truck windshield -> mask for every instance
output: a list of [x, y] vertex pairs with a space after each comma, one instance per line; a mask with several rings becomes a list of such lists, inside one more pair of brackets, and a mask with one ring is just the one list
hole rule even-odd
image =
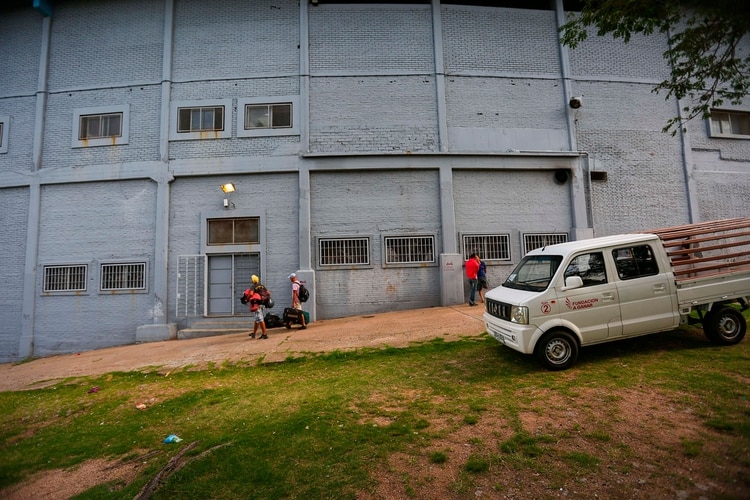
[[546, 289], [559, 266], [562, 260], [562, 256], [556, 255], [533, 255], [535, 256], [525, 256], [512, 272], [502, 286], [515, 289], [531, 291], [542, 291]]

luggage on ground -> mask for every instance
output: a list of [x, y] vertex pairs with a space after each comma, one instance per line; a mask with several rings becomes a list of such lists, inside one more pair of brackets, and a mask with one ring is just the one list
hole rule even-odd
[[279, 316], [273, 313], [269, 312], [265, 315], [264, 320], [267, 328], [275, 328], [279, 327], [284, 326], [284, 324]]
[[291, 329], [291, 324], [302, 324], [301, 318], [304, 313], [304, 316], [306, 325], [309, 321], [309, 313], [307, 312], [292, 308], [285, 308], [284, 310], [282, 322], [286, 327], [287, 329]]

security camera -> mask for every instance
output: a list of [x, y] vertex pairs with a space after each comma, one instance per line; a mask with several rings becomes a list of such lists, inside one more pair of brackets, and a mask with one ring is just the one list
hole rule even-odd
[[568, 181], [569, 175], [568, 170], [563, 169], [559, 169], [554, 172], [554, 176], [553, 176], [555, 183], [560, 184], [560, 185], [564, 184]]
[[575, 109], [582, 107], [583, 103], [583, 96], [578, 96], [576, 97], [572, 97], [569, 102], [569, 104], [570, 108]]

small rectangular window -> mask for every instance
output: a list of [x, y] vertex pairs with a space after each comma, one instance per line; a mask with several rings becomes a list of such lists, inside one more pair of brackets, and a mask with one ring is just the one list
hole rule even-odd
[[125, 145], [129, 144], [129, 105], [117, 105], [79, 108], [73, 109], [72, 138], [71, 147], [76, 148], [107, 147]]
[[740, 137], [750, 138], [750, 112], [740, 112], [718, 111], [711, 111], [710, 124], [710, 131], [712, 137], [728, 136], [742, 138]]
[[289, 128], [293, 127], [292, 118], [292, 103], [279, 103], [277, 104], [248, 104], [245, 108], [245, 130], [266, 129]]
[[607, 283], [607, 276], [602, 252], [594, 252], [579, 255], [573, 258], [564, 273], [564, 277], [576, 276], [581, 277], [584, 287], [598, 285]]
[[122, 137], [122, 127], [123, 113], [114, 113], [112, 114], [90, 115], [83, 115], [80, 117], [79, 136], [79, 140], [98, 139], [112, 137]]
[[568, 233], [525, 233], [523, 236], [523, 244], [524, 246], [523, 251], [524, 255], [534, 249], [560, 243], [564, 243], [568, 241]]
[[237, 98], [236, 131], [237, 137], [245, 138], [295, 136], [301, 133], [299, 126], [300, 121], [299, 112], [300, 107], [298, 95], [289, 95], [271, 96], [267, 95], [249, 98]]
[[321, 266], [356, 265], [370, 265], [370, 259], [369, 238], [321, 238], [319, 241], [319, 254], [318, 261]]
[[463, 259], [467, 260], [471, 254], [476, 253], [485, 261], [509, 261], [511, 257], [509, 244], [510, 238], [509, 234], [464, 234], [462, 237], [462, 245]]
[[144, 290], [146, 287], [146, 263], [126, 263], [124, 264], [102, 264], [101, 269], [101, 279], [100, 290], [104, 291], [123, 290]]
[[221, 218], [221, 219], [208, 219], [208, 245], [258, 244], [260, 231], [260, 218]]
[[87, 279], [87, 265], [71, 265], [69, 266], [44, 266], [44, 277], [43, 292], [80, 291], [85, 291]]
[[658, 265], [650, 245], [640, 245], [640, 246], [615, 249], [612, 252], [619, 278], [625, 280], [654, 275], [659, 273]]
[[179, 108], [178, 113], [178, 132], [183, 133], [209, 131], [224, 131], [224, 106], [215, 106], [213, 107], [195, 107]]
[[385, 245], [385, 264], [398, 264], [431, 263], [436, 262], [435, 249], [435, 240], [434, 236], [411, 236], [407, 237], [385, 237], [384, 241]]

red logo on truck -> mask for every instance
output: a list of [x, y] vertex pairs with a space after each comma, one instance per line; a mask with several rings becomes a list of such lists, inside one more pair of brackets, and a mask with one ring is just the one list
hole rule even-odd
[[589, 308], [594, 307], [595, 304], [599, 302], [599, 298], [594, 298], [578, 300], [571, 301], [570, 298], [566, 298], [565, 304], [568, 308], [572, 310], [577, 310]]

